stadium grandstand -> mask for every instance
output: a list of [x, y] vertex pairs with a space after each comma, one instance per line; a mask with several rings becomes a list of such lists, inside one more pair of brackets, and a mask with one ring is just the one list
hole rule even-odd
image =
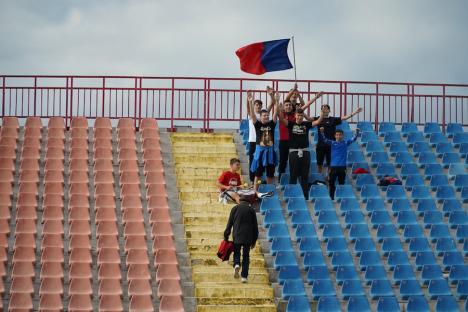
[[[0, 297], [0, 307], [5, 311], [155, 311], [168, 312], [191, 311], [209, 312], [220, 311], [468, 311], [468, 85], [346, 81], [283, 80], [189, 77], [66, 76], [0, 76]], [[332, 201], [326, 185], [311, 185], [305, 198], [300, 184], [289, 184], [289, 166], [276, 184], [261, 184], [258, 191], [274, 193], [253, 205], [257, 213], [259, 240], [250, 255], [250, 275], [246, 284], [233, 277], [232, 261], [222, 262], [216, 255], [233, 204], [219, 203], [216, 180], [232, 158], [241, 159], [243, 181], [249, 181], [248, 148], [247, 91], [252, 90], [255, 99], [261, 99], [265, 108], [270, 102], [265, 86], [272, 87], [283, 101], [296, 82], [304, 101], [323, 91], [323, 95], [305, 111], [311, 117], [319, 116], [321, 104], [330, 104], [331, 116], [345, 116], [360, 106], [363, 111], [338, 125], [348, 139], [356, 128], [361, 130], [360, 138], [348, 148], [346, 182], [337, 186]], [[318, 134], [316, 127], [310, 131], [310, 184], [326, 178], [318, 172], [315, 151]], [[402, 184], [382, 186], [377, 182], [384, 177], [396, 178]], [[278, 126], [275, 130], [275, 150], [279, 139]], [[357, 168], [364, 169], [367, 173], [355, 174]]]

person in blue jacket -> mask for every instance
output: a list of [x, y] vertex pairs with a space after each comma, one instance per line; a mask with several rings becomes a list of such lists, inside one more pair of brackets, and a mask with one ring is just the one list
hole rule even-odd
[[334, 199], [335, 188], [336, 179], [338, 179], [338, 183], [342, 186], [345, 182], [347, 163], [347, 147], [355, 141], [356, 141], [360, 131], [357, 128], [354, 137], [348, 140], [344, 140], [343, 130], [339, 129], [335, 131], [335, 141], [326, 138], [324, 134], [325, 130], [324, 127], [320, 127], [320, 135], [324, 143], [331, 146], [331, 161], [329, 177], [329, 190], [331, 199]]

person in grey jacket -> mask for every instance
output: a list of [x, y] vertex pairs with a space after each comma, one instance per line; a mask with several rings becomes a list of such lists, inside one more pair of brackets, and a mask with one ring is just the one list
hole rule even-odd
[[[234, 248], [234, 277], [239, 279], [239, 272], [242, 267], [241, 278], [242, 283], [247, 283], [248, 279], [249, 265], [249, 257], [250, 249], [254, 249], [258, 236], [258, 225], [255, 211], [249, 202], [241, 195], [240, 203], [231, 209], [230, 215], [224, 234], [224, 240], [228, 240], [232, 229]], [[241, 248], [242, 250], [242, 265], [241, 262]]]

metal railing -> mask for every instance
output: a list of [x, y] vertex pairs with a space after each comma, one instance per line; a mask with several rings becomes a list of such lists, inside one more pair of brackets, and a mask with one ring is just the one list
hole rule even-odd
[[[173, 129], [178, 126], [188, 126], [208, 131], [212, 128], [238, 128], [238, 121], [246, 117], [246, 90], [253, 90], [256, 98], [262, 99], [265, 104], [268, 98], [264, 87], [268, 85], [279, 91], [283, 99], [296, 82], [292, 80], [230, 78], [184, 77], [85, 76], [47, 76], [1, 75], [0, 116], [16, 116], [23, 118], [30, 116], [39, 116], [45, 118], [53, 116], [63, 116], [66, 120], [67, 126], [73, 116], [85, 116], [89, 118], [106, 117], [113, 119], [124, 117], [133, 118], [137, 127], [142, 118], [150, 117], [158, 119], [163, 127]], [[298, 87], [305, 101], [311, 98], [318, 92], [324, 90], [324, 95], [307, 111], [311, 115], [319, 115], [320, 105], [326, 103], [330, 105], [332, 115], [344, 115], [360, 107], [365, 111], [349, 120], [353, 123], [363, 120], [372, 121], [377, 129], [380, 122], [389, 121], [398, 124], [405, 122], [414, 122], [421, 125], [427, 122], [439, 122], [444, 130], [447, 123], [460, 123], [464, 126], [468, 126], [468, 84], [442, 84], [344, 81], [298, 80]]]

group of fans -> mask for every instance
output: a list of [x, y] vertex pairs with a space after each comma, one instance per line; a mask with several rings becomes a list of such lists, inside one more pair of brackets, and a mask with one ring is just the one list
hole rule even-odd
[[[267, 184], [274, 184], [276, 167], [278, 163], [278, 181], [285, 172], [289, 160], [289, 184], [296, 184], [299, 179], [305, 198], [308, 198], [310, 163], [309, 138], [309, 130], [314, 127], [319, 127], [318, 143], [316, 145], [316, 153], [318, 172], [322, 174], [324, 161], [328, 167], [328, 182], [330, 197], [334, 198], [336, 179], [340, 185], [345, 183], [347, 146], [356, 140], [359, 133], [358, 128], [351, 139], [345, 141], [343, 131], [335, 128], [343, 121], [348, 119], [361, 112], [363, 108], [359, 108], [349, 114], [341, 117], [330, 117], [330, 106], [326, 104], [321, 105], [320, 116], [310, 118], [304, 111], [322, 96], [324, 92], [320, 92], [305, 104], [296, 84], [287, 95], [282, 104], [279, 103], [279, 94], [267, 86], [267, 92], [272, 100], [265, 110], [261, 99], [254, 100], [252, 91], [247, 92], [247, 100], [249, 124], [249, 178], [253, 186], [252, 190], [242, 186], [239, 172], [241, 162], [237, 159], [231, 159], [230, 169], [222, 174], [218, 180], [218, 186], [221, 191], [220, 199], [233, 201], [238, 204], [233, 207], [223, 238], [227, 241], [233, 228], [234, 252], [234, 277], [238, 278], [241, 267], [239, 250], [243, 249], [243, 256], [241, 277], [243, 282], [247, 282], [249, 257], [249, 248], [254, 248], [258, 235], [258, 231], [255, 211], [249, 203], [257, 197], [271, 197], [272, 193], [259, 193], [258, 188], [265, 173]], [[275, 127], [279, 118], [279, 161], [274, 146]]]

